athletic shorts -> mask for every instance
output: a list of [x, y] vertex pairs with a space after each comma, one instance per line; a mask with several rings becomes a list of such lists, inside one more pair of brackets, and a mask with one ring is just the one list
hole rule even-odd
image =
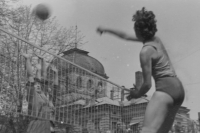
[[175, 106], [176, 105], [181, 105], [183, 103], [185, 95], [184, 89], [182, 84], [180, 80], [176, 77], [164, 77], [156, 79], [155, 84], [156, 82], [156, 91], [160, 91], [164, 92], [168, 94], [173, 98]]

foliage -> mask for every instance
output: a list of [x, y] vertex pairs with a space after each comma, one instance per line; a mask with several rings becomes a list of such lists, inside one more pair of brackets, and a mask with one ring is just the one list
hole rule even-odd
[[[0, 121], [0, 132], [13, 133], [23, 133], [29, 120], [27, 117], [20, 115], [15, 113], [23, 113], [23, 109], [25, 102], [26, 91], [25, 87], [27, 79], [26, 78], [25, 67], [23, 58], [20, 55], [21, 52], [29, 53], [31, 54], [36, 53], [46, 57], [45, 59], [50, 62], [54, 58], [49, 54], [40, 50], [35, 47], [13, 37], [1, 31], [0, 32], [0, 71], [0, 115], [2, 121]], [[32, 13], [32, 7], [24, 5], [14, 6], [19, 0], [0, 0], [0, 26], [12, 33], [30, 42], [35, 45], [55, 54], [60, 55], [65, 51], [75, 47], [79, 47], [87, 42], [83, 42], [84, 36], [78, 31], [76, 27], [65, 28], [57, 23], [56, 17], [52, 17], [44, 21], [37, 19]]]

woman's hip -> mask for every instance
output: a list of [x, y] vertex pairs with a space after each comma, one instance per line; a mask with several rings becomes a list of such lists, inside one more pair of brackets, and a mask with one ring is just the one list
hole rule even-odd
[[156, 91], [161, 91], [166, 93], [172, 97], [174, 101], [174, 104], [178, 104], [181, 105], [183, 103], [185, 95], [185, 92], [182, 84], [180, 80], [176, 77], [162, 77], [164, 78], [160, 78], [155, 81], [156, 83]]

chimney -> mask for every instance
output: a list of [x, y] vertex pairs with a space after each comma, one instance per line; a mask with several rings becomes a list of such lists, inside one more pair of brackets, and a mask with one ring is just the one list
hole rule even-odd
[[126, 87], [122, 86], [123, 89], [121, 91], [121, 101], [124, 101], [124, 88]]
[[136, 73], [135, 71], [135, 79], [136, 87], [139, 88], [142, 86], [143, 82], [143, 76], [141, 71], [137, 71]]

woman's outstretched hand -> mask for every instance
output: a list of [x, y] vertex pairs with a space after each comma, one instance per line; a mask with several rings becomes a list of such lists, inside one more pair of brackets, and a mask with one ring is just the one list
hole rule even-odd
[[22, 56], [27, 59], [27, 58], [31, 58], [32, 56], [29, 54], [24, 53], [20, 53], [21, 55]]
[[106, 30], [101, 27], [98, 27], [96, 31], [97, 31], [97, 34], [98, 32], [101, 36], [105, 31]]
[[51, 69], [56, 73], [58, 73], [58, 69], [55, 67], [57, 66], [51, 65]]

